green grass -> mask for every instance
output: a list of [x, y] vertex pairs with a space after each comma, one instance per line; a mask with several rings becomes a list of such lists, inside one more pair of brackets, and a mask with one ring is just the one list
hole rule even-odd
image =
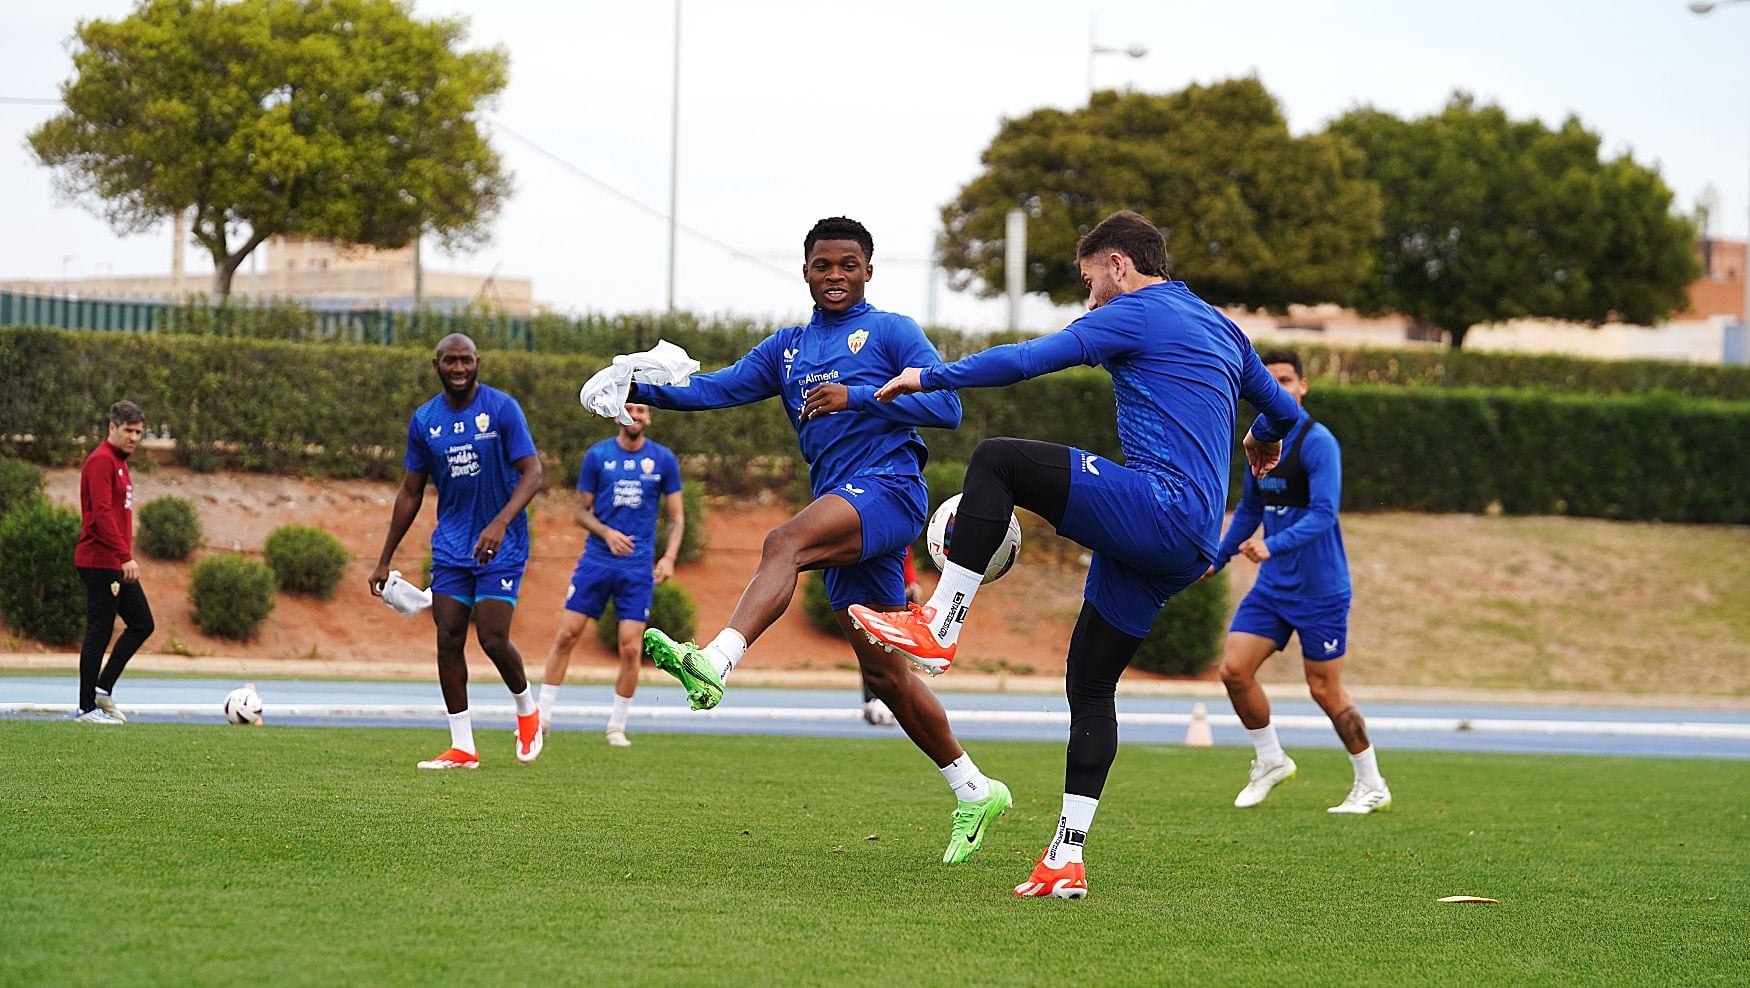
[[[1743, 762], [1394, 753], [1382, 757], [1399, 806], [1374, 818], [1332, 818], [1323, 811], [1347, 790], [1349, 767], [1339, 751], [1300, 751], [1301, 776], [1253, 812], [1230, 808], [1246, 765], [1237, 749], [1124, 748], [1088, 844], [1092, 896], [1083, 902], [1016, 901], [1007, 890], [1024, 877], [1055, 823], [1062, 768], [1061, 745], [983, 742], [972, 748], [984, 769], [1010, 783], [1018, 801], [971, 864], [939, 865], [951, 805], [935, 771], [904, 741], [638, 735], [633, 749], [609, 750], [591, 733], [560, 733], [537, 765], [516, 765], [506, 729], [481, 730], [489, 761], [476, 773], [417, 773], [411, 763], [443, 746], [441, 731], [145, 725], [103, 730], [59, 723], [0, 721], [0, 984], [933, 984], [1742, 983], [1749, 968], [1746, 766]], [[1434, 900], [1458, 892], [1500, 898], [1500, 906], [1446, 906]]]

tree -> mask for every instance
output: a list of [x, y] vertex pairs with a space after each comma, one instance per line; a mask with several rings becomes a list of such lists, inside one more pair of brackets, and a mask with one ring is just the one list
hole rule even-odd
[[386, 0], [142, 0], [130, 15], [118, 21], [81, 21], [74, 36], [74, 76], [62, 86], [63, 110], [27, 137], [39, 162], [54, 169], [58, 191], [102, 216], [120, 233], [143, 232], [170, 216], [192, 210], [191, 235], [213, 256], [215, 296], [225, 298], [238, 265], [270, 235], [299, 235], [382, 248], [403, 247], [423, 231], [434, 232], [449, 247], [484, 240], [510, 180], [474, 117], [507, 83], [507, 55], [500, 49], [460, 52], [466, 23], [460, 19], [414, 20], [409, 3]]
[[1166, 235], [1175, 273], [1183, 273], [1210, 302], [1279, 309], [1291, 302], [1347, 301], [1358, 288], [1370, 262], [1367, 247], [1377, 232], [1380, 207], [1374, 187], [1363, 179], [1360, 155], [1345, 142], [1328, 135], [1292, 137], [1276, 100], [1254, 77], [1162, 94], [1099, 92], [1079, 110], [1042, 109], [1004, 123], [981, 157], [985, 169], [942, 209], [941, 257], [956, 289], [996, 295], [1004, 284], [1005, 213], [1017, 207], [1029, 211], [1027, 288], [1064, 304], [1087, 297], [1072, 259], [1077, 237], [1118, 209], [1135, 209], [1160, 226]]
[[1356, 305], [1368, 314], [1399, 313], [1448, 333], [1453, 348], [1460, 348], [1470, 326], [1522, 317], [1556, 318], [1594, 325], [1607, 320], [1654, 323], [1687, 306], [1686, 286], [1699, 274], [1693, 221], [1672, 212], [1673, 195], [1655, 170], [1639, 165], [1627, 153], [1606, 162], [1599, 157], [1600, 138], [1571, 116], [1553, 131], [1538, 120], [1513, 120], [1501, 109], [1457, 92], [1440, 113], [1407, 121], [1371, 108], [1355, 109], [1332, 123], [1330, 130], [1364, 150], [1367, 175], [1380, 185], [1385, 205], [1383, 229], [1374, 246], [1379, 262]]

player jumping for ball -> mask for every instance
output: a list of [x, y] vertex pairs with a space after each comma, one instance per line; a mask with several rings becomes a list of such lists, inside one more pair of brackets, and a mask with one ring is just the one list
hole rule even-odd
[[1056, 833], [1016, 895], [1080, 898], [1087, 894], [1082, 848], [1117, 748], [1115, 686], [1166, 600], [1203, 576], [1214, 557], [1224, 509], [1238, 397], [1263, 412], [1243, 441], [1253, 471], [1269, 470], [1280, 454], [1280, 441], [1299, 418], [1297, 403], [1269, 374], [1238, 327], [1169, 276], [1164, 238], [1144, 217], [1127, 210], [1108, 217], [1079, 240], [1076, 257], [1092, 310], [1061, 331], [1022, 343], [995, 347], [951, 364], [908, 368], [879, 390], [879, 402], [939, 389], [1004, 386], [1076, 365], [1103, 366], [1112, 376], [1124, 465], [1074, 447], [1010, 438], [981, 441], [969, 462], [945, 570], [928, 604], [896, 614], [852, 606], [849, 616], [870, 637], [921, 662], [950, 664], [970, 606], [1017, 504], [1052, 522], [1058, 532], [1093, 551], [1084, 602], [1069, 643], [1065, 685], [1071, 716], [1062, 811]]
[[813, 502], [765, 537], [760, 563], [725, 627], [705, 648], [673, 640], [655, 628], [645, 632], [646, 654], [685, 686], [695, 709], [711, 709], [722, 699], [726, 679], [752, 642], [781, 616], [792, 599], [800, 572], [822, 569], [832, 611], [853, 646], [867, 691], [884, 703], [914, 743], [938, 766], [958, 801], [944, 862], [962, 862], [981, 847], [990, 823], [1011, 805], [1010, 791], [999, 781], [987, 779], [956, 741], [940, 702], [899, 656], [875, 647], [851, 631], [847, 610], [853, 603], [881, 613], [906, 607], [903, 551], [922, 533], [928, 495], [920, 473], [928, 453], [916, 427], [955, 428], [962, 417], [959, 400], [952, 391], [876, 403], [874, 391], [905, 366], [939, 361], [939, 355], [913, 319], [876, 309], [865, 300], [866, 283], [872, 276], [873, 238], [862, 224], [841, 216], [820, 220], [805, 237], [803, 274], [815, 306], [810, 323], [777, 331], [728, 368], [692, 377], [689, 386], [632, 386], [626, 401], [686, 411], [739, 406], [779, 396], [810, 468]]

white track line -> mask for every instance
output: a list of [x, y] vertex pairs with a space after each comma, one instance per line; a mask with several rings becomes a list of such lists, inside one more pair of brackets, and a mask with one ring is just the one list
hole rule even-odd
[[[1750, 724], [1698, 722], [1584, 721], [1574, 720], [1436, 717], [1375, 717], [1367, 720], [1370, 729], [1389, 732], [1491, 733], [1665, 737], [1750, 741]], [[677, 707], [641, 706], [628, 711], [632, 719], [659, 722], [710, 720], [724, 722], [858, 723], [863, 718], [859, 707], [722, 707], [707, 711], [693, 711]], [[391, 720], [440, 719], [446, 710], [439, 704], [269, 704], [268, 718], [378, 718]], [[1067, 712], [1016, 710], [949, 710], [950, 721], [960, 724], [1068, 726]], [[195, 704], [120, 704], [123, 712], [203, 720], [223, 717], [218, 703]], [[1132, 726], [1187, 726], [1194, 717], [1188, 713], [1119, 713], [1119, 723]], [[0, 703], [0, 716], [72, 714], [72, 704]], [[560, 722], [606, 720], [611, 708], [605, 705], [560, 706], [553, 711]], [[1272, 719], [1280, 729], [1325, 729], [1330, 723], [1323, 715], [1278, 715]], [[472, 711], [485, 720], [510, 722], [515, 714], [513, 705], [476, 705]], [[1237, 717], [1223, 714], [1207, 718], [1212, 725], [1240, 727]]]

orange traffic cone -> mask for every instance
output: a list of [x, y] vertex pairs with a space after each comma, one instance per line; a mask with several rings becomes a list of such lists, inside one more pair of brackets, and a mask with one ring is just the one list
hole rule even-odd
[[1184, 745], [1194, 747], [1207, 747], [1212, 746], [1213, 742], [1212, 732], [1205, 704], [1200, 702], [1193, 705], [1192, 719], [1188, 727]]

